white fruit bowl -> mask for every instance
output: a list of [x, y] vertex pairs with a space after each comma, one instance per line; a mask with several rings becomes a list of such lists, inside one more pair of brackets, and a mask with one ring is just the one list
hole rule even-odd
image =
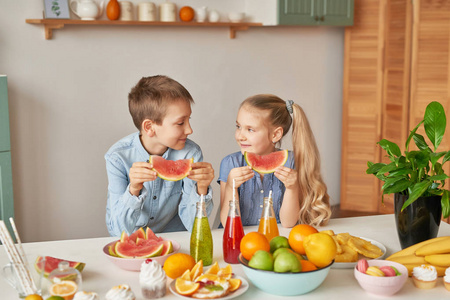
[[[118, 241], [114, 241], [109, 243], [103, 247], [103, 252], [109, 260], [122, 269], [130, 271], [140, 271], [141, 264], [147, 259], [127, 258], [122, 258], [113, 256], [109, 254], [109, 247], [116, 243]], [[179, 243], [173, 240], [171, 240], [173, 248], [173, 252], [169, 254], [161, 256], [151, 257], [151, 259], [157, 262], [162, 266], [167, 258], [173, 254], [177, 253], [181, 247]], [[163, 239], [166, 240], [168, 239]]]
[[247, 260], [240, 254], [238, 258], [239, 261], [243, 266], [244, 271], [249, 280], [257, 287], [265, 292], [276, 295], [287, 296], [294, 296], [308, 293], [314, 290], [320, 286], [326, 278], [329, 272], [330, 268], [334, 261], [327, 266], [323, 268], [311, 271], [295, 273], [290, 272], [288, 273], [279, 273], [272, 271], [261, 270], [250, 267]]

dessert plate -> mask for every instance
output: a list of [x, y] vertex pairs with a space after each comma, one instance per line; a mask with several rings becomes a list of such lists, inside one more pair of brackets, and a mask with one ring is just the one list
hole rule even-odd
[[[249, 287], [249, 285], [247, 281], [243, 277], [235, 275], [234, 278], [238, 278], [242, 281], [241, 286], [235, 291], [231, 293], [224, 297], [219, 297], [214, 299], [219, 299], [223, 300], [230, 299], [240, 296], [246, 292]], [[187, 299], [194, 299], [196, 298], [181, 295], [176, 292], [175, 287], [175, 281], [177, 280], [174, 280], [170, 283], [169, 288], [172, 293], [180, 298]]]
[[[354, 268], [357, 263], [358, 262], [335, 262], [331, 267], [331, 268], [336, 269], [349, 269]], [[374, 258], [377, 259], [382, 259], [385, 257], [386, 253], [386, 247], [382, 244], [379, 242], [368, 238], [362, 237], [359, 238], [369, 241], [374, 245], [375, 245], [381, 249], [383, 253], [380, 257]], [[359, 254], [358, 259], [358, 260], [361, 258], [365, 258], [368, 260], [372, 260], [369, 258], [367, 258]]]

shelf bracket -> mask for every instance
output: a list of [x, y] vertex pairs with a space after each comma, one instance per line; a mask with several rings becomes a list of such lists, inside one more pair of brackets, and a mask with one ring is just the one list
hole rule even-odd
[[229, 34], [230, 39], [235, 39], [236, 35], [236, 31], [244, 31], [249, 29], [249, 26], [245, 25], [241, 26], [230, 26], [230, 36]]
[[64, 28], [64, 24], [46, 24], [44, 25], [45, 29], [45, 39], [48, 40], [52, 39], [52, 30], [55, 29], [59, 29]]

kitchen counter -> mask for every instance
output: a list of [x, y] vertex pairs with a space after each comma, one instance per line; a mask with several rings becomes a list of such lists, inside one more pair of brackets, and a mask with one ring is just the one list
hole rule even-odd
[[[45, 256], [52, 256], [86, 263], [86, 267], [82, 273], [83, 279], [83, 290], [98, 292], [100, 299], [104, 299], [106, 292], [115, 285], [124, 284], [130, 285], [138, 300], [143, 300], [139, 285], [139, 273], [122, 270], [109, 261], [102, 251], [103, 246], [118, 238], [106, 237], [100, 238], [29, 243], [22, 244], [28, 259], [31, 263], [38, 255]], [[333, 229], [335, 233], [348, 232], [352, 235], [373, 239], [385, 245], [387, 249], [387, 256], [401, 249], [398, 239], [393, 215], [378, 215], [361, 217], [332, 219], [327, 226], [319, 228], [319, 230]], [[302, 295], [302, 299], [379, 299], [379, 297], [368, 294], [360, 287], [353, 275], [353, 269], [331, 269], [328, 276], [320, 287], [308, 294]], [[438, 278], [437, 286], [430, 290], [423, 290], [415, 288], [410, 277], [400, 292], [395, 295], [395, 299], [422, 299], [426, 297], [432, 299], [440, 299], [450, 296], [450, 292], [445, 289], [442, 278]], [[260, 290], [249, 281], [250, 288], [238, 299], [292, 299], [292, 297], [285, 297], [268, 294]], [[225, 266], [222, 255], [222, 241], [223, 229], [216, 229], [212, 231], [214, 243], [214, 254], [213, 261], [218, 261], [221, 267]], [[178, 241], [181, 245], [180, 252], [189, 253], [189, 246], [190, 236], [188, 232], [175, 232], [156, 235]], [[0, 299], [18, 299], [17, 294], [4, 280], [0, 278]], [[450, 225], [441, 221], [439, 236], [450, 236]], [[2, 245], [0, 247], [0, 265], [2, 266], [9, 262]], [[238, 264], [232, 265], [234, 273], [246, 278], [242, 266]], [[279, 226], [280, 235], [288, 236], [290, 229]], [[163, 299], [180, 299], [167, 290], [167, 294]], [[256, 226], [243, 228], [246, 233], [257, 230]], [[172, 280], [168, 277], [168, 286]]]

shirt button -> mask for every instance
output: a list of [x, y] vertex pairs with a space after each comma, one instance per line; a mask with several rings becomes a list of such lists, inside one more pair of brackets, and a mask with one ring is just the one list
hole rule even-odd
[[153, 196], [154, 201], [157, 197], [158, 196]]
[[264, 205], [260, 205], [261, 209], [263, 206]]
[[264, 193], [263, 189], [262, 191], [261, 189], [260, 193]]
[[154, 218], [155, 217], [150, 217], [150, 220], [153, 220]]

